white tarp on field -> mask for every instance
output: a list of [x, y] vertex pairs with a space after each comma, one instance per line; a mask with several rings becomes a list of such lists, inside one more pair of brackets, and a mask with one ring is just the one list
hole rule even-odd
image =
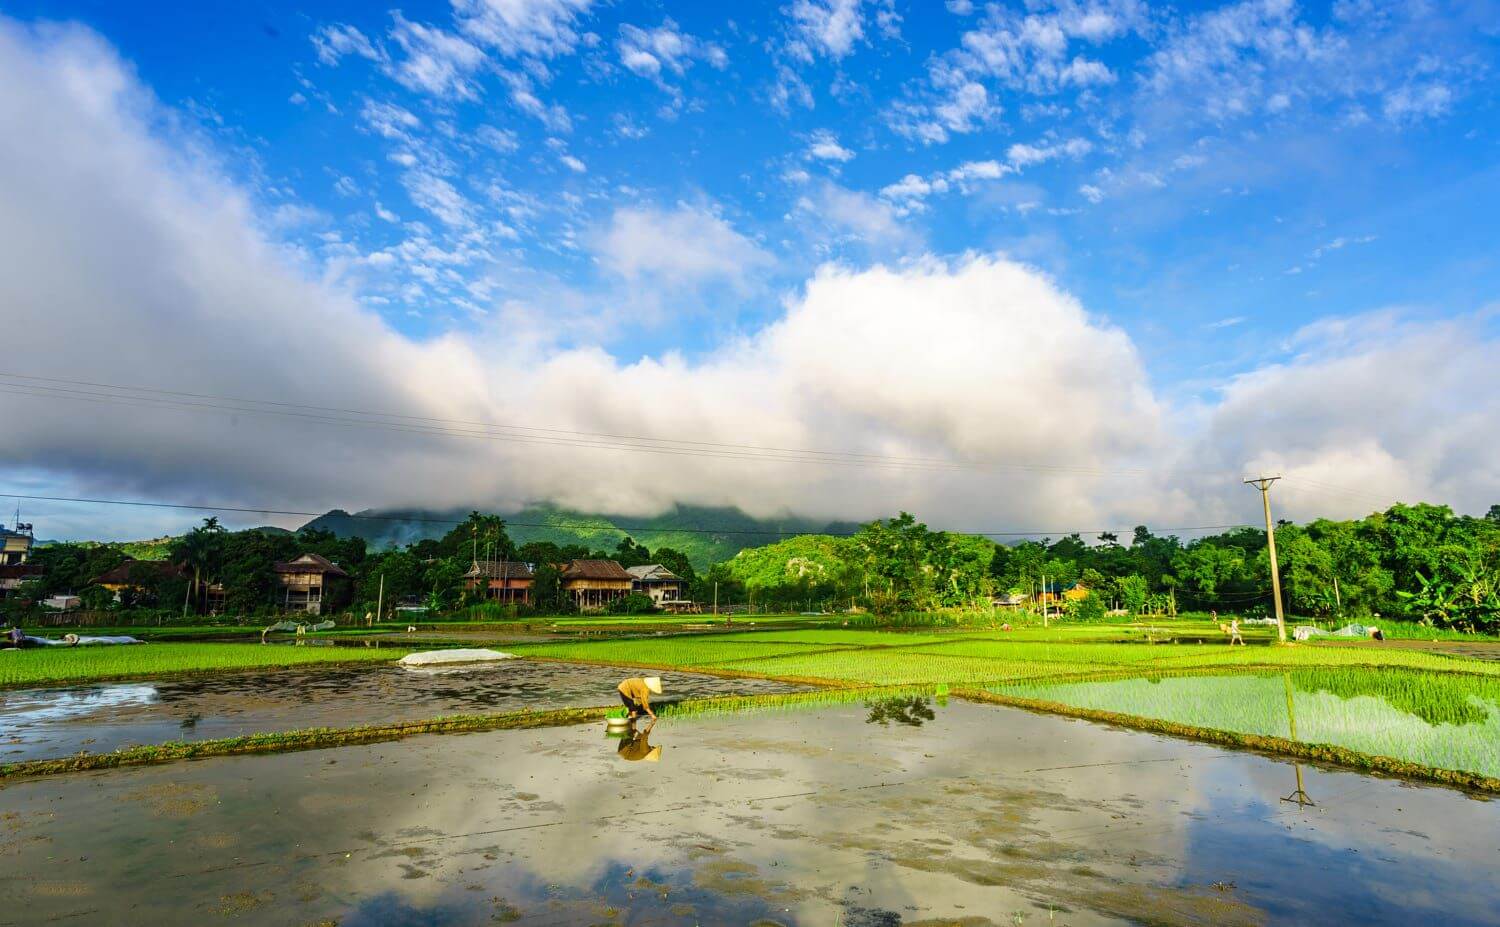
[[412, 653], [400, 658], [399, 663], [405, 666], [433, 666], [449, 664], [490, 662], [513, 659], [516, 655], [489, 649], [445, 649], [440, 650]]

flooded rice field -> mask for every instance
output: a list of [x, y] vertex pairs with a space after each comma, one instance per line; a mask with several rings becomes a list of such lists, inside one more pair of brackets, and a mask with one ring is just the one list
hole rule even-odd
[[[166, 680], [0, 691], [0, 762], [54, 758], [79, 752], [108, 752], [124, 746], [207, 739], [316, 727], [338, 727], [436, 717], [440, 715], [617, 704], [616, 683], [639, 670], [516, 660], [458, 667], [409, 669], [391, 664], [197, 676]], [[732, 679], [685, 673], [663, 673], [666, 698], [801, 691], [806, 687], [760, 680]]]
[[[609, 739], [600, 725], [438, 737], [305, 753], [227, 758], [14, 783], [4, 787], [0, 924], [77, 923], [340, 925], [802, 924], [847, 926], [1340, 923], [1500, 924], [1500, 805], [1450, 790], [1321, 769], [1075, 720], [955, 701], [948, 704], [862, 705], [667, 720], [643, 739]], [[1300, 786], [1304, 804], [1282, 800]]]
[[1285, 673], [1138, 678], [1086, 682], [1017, 684], [993, 688], [995, 692], [1212, 728], [1333, 745], [1435, 767], [1500, 776], [1500, 679], [1455, 673], [1431, 673], [1388, 669], [1339, 668], [1297, 670]]

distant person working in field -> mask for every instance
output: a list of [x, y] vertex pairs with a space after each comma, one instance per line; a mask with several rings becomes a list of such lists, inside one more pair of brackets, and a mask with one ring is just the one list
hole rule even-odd
[[629, 713], [629, 719], [634, 720], [643, 713], [647, 715], [654, 721], [656, 717], [650, 706], [649, 700], [652, 694], [662, 695], [661, 677], [630, 677], [621, 682], [617, 688], [623, 703]]
[[1229, 625], [1230, 645], [1238, 644], [1244, 646], [1246, 642], [1242, 639], [1238, 617], [1233, 617]]

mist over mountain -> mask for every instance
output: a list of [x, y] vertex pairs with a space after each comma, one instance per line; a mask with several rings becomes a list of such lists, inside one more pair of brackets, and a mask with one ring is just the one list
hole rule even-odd
[[[650, 548], [669, 547], [684, 553], [698, 568], [731, 557], [742, 549], [767, 544], [798, 534], [850, 532], [859, 527], [855, 522], [832, 522], [791, 516], [775, 519], [756, 519], [735, 508], [678, 506], [650, 518], [582, 512], [540, 504], [509, 513], [480, 509], [505, 519], [509, 536], [519, 545], [532, 541], [549, 541], [560, 544], [583, 544], [595, 549], [611, 550], [626, 536]], [[372, 549], [406, 545], [428, 538], [439, 538], [467, 517], [472, 508], [444, 510], [408, 509], [366, 509], [352, 514], [338, 508], [311, 520], [302, 527], [330, 531], [341, 537], [363, 537]]]

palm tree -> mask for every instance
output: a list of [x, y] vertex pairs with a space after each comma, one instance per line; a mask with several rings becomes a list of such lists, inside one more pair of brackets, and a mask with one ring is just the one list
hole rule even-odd
[[[189, 591], [194, 601], [198, 601], [204, 572], [211, 568], [216, 550], [218, 537], [224, 530], [220, 525], [217, 518], [212, 516], [205, 519], [203, 525], [194, 529], [182, 538], [178, 550], [178, 557], [184, 566], [191, 566], [193, 570], [193, 580]], [[185, 596], [182, 616], [186, 617], [188, 610], [188, 598]]]

